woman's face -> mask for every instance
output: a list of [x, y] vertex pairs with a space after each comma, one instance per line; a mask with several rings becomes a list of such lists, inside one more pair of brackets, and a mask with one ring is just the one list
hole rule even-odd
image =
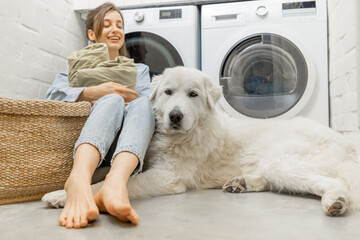
[[124, 42], [124, 37], [123, 20], [120, 14], [116, 11], [110, 11], [105, 14], [104, 19], [103, 29], [101, 35], [101, 36], [96, 39], [95, 38], [95, 42], [100, 43], [106, 43], [110, 52], [113, 51], [118, 51], [123, 46]]

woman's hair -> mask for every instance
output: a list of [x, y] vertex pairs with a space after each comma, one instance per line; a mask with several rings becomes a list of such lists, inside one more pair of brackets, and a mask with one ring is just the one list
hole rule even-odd
[[[92, 10], [88, 13], [85, 21], [86, 29], [86, 36], [88, 37], [87, 33], [89, 29], [93, 31], [95, 33], [95, 37], [98, 38], [100, 37], [104, 26], [104, 18], [107, 12], [111, 11], [115, 11], [119, 13], [123, 21], [122, 23], [124, 28], [124, 19], [119, 9], [117, 9], [113, 3], [111, 3], [107, 2], [103, 4]], [[119, 54], [122, 56], [127, 56], [126, 46], [125, 41], [123, 45], [119, 50]]]

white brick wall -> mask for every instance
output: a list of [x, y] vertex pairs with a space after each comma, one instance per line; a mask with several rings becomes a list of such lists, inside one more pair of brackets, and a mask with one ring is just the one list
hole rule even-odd
[[358, 131], [359, 126], [360, 100], [360, 59], [359, 55], [360, 49], [360, 36], [359, 38], [360, 26], [359, 16], [360, 10], [360, 5], [359, 0], [349, 0], [345, 1], [337, 0], [328, 0], [329, 42], [329, 65], [330, 95], [330, 119], [332, 128], [341, 131]]
[[32, 99], [41, 99], [45, 96], [46, 91], [55, 78], [56, 73], [66, 70], [67, 62], [66, 58], [70, 52], [81, 48], [86, 45], [86, 39], [83, 28], [83, 23], [73, 10], [73, 0], [58, 0], [54, 1], [44, 0], [1, 0], [0, 17], [0, 27], [1, 31], [0, 46], [0, 96], [15, 98]]

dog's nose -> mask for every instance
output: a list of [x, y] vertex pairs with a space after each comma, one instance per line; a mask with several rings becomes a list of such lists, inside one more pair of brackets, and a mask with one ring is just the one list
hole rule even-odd
[[183, 114], [182, 113], [179, 109], [176, 108], [172, 110], [169, 114], [170, 121], [175, 124], [179, 124], [183, 118]]

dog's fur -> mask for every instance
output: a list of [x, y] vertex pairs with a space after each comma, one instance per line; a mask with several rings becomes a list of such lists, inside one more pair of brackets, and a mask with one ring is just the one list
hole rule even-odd
[[[360, 209], [360, 167], [354, 147], [339, 133], [308, 119], [298, 117], [291, 120], [270, 120], [236, 119], [216, 110], [215, 105], [221, 96], [221, 88], [214, 85], [206, 75], [198, 70], [180, 67], [166, 69], [163, 74], [155, 77], [152, 83], [153, 91], [151, 97], [157, 122], [157, 127], [145, 159], [146, 170], [128, 181], [128, 190], [130, 198], [139, 198], [179, 193], [194, 189], [222, 188], [226, 192], [240, 192], [269, 191], [312, 194], [322, 197], [322, 206], [325, 213], [334, 216], [342, 215], [348, 207]], [[58, 207], [64, 205], [66, 197], [65, 191], [61, 190], [44, 196], [43, 200], [50, 205]], [[94, 193], [100, 188], [102, 183], [93, 185]]]

